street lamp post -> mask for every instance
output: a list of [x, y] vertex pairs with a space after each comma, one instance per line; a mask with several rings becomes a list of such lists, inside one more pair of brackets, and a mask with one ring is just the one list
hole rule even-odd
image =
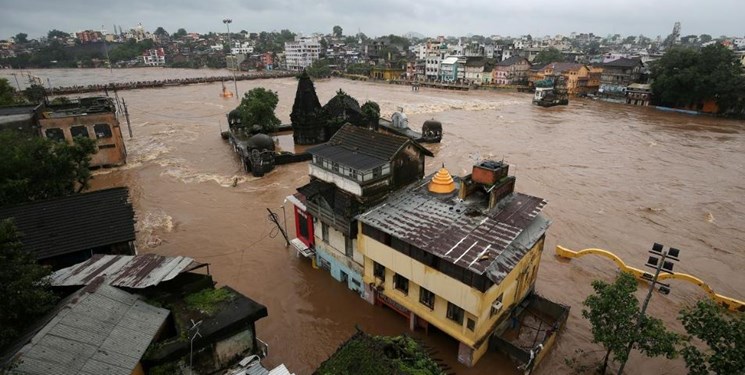
[[[223, 23], [227, 26], [228, 40], [229, 54], [232, 55], [232, 45], [231, 36], [229, 28], [229, 24], [232, 23], [232, 19], [226, 18], [227, 19], [223, 19]], [[233, 61], [234, 66], [232, 70], [234, 83], [235, 93], [236, 100], [239, 100], [236, 77], [235, 72], [237, 68], [237, 58], [234, 58]]]
[[[679, 249], [672, 247], [665, 251], [663, 245], [655, 242], [649, 253], [654, 254], [649, 257], [645, 266], [650, 267], [655, 269], [655, 273], [650, 282], [650, 287], [643, 303], [642, 308], [638, 317], [634, 333], [638, 333], [645, 318], [645, 313], [652, 295], [654, 289], [657, 284], [661, 285], [660, 292], [664, 294], [668, 294], [670, 290], [670, 285], [657, 281], [661, 272], [665, 272], [673, 274], [673, 269], [674, 263], [666, 260], [678, 261]], [[634, 343], [633, 339], [627, 347], [626, 354], [626, 361], [622, 362], [619, 368], [618, 375], [622, 374], [629, 355]], [[645, 276], [649, 275], [645, 273]]]

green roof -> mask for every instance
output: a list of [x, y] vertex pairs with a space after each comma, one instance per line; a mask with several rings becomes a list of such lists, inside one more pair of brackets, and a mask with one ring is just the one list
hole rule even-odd
[[444, 371], [429, 356], [417, 341], [405, 335], [395, 337], [383, 336], [374, 336], [358, 331], [315, 371], [313, 375], [342, 375], [346, 374], [365, 375], [445, 375]]

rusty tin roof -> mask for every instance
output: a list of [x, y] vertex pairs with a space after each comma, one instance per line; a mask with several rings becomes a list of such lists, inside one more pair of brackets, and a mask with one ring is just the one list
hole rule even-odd
[[51, 284], [55, 286], [75, 286], [86, 285], [99, 276], [104, 276], [108, 284], [113, 286], [136, 289], [141, 289], [157, 285], [162, 282], [170, 280], [183, 273], [208, 265], [200, 263], [191, 258], [181, 256], [173, 257], [162, 256], [154, 254], [146, 254], [133, 256], [96, 254], [87, 261], [54, 272], [51, 277]]
[[544, 199], [520, 193], [512, 193], [491, 210], [487, 209], [485, 200], [468, 198], [462, 200], [457, 197], [457, 192], [444, 196], [430, 193], [427, 189], [429, 178], [392, 195], [383, 203], [358, 216], [358, 220], [451, 263], [478, 274], [485, 274], [496, 283], [500, 282], [528, 251], [526, 247], [538, 240], [551, 223], [539, 215], [546, 203]]

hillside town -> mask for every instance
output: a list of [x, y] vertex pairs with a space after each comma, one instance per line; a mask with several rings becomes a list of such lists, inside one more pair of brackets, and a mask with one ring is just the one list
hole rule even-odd
[[[567, 35], [369, 36], [333, 26], [329, 34], [297, 34], [291, 31], [231, 31], [234, 19], [224, 18], [225, 32], [200, 33], [143, 26], [70, 32], [55, 29], [36, 39], [22, 32], [0, 41], [0, 66], [14, 79], [0, 78], [0, 299], [0, 374], [155, 374], [285, 375], [386, 374], [422, 375], [567, 373], [572, 374], [640, 373], [741, 374], [744, 367], [745, 304], [736, 263], [741, 261], [740, 169], [740, 136], [745, 108], [745, 36], [686, 35], [678, 21], [667, 36], [573, 33]], [[74, 75], [80, 72], [135, 72], [129, 81], [105, 82]], [[685, 243], [689, 251], [648, 241], [653, 235]], [[53, 83], [53, 70], [74, 76], [73, 85]], [[163, 72], [212, 69], [192, 78]], [[567, 262], [590, 254], [608, 263]], [[626, 258], [643, 254], [647, 271]], [[671, 296], [671, 281], [689, 284]], [[650, 248], [628, 252], [622, 241]], [[683, 274], [677, 261], [689, 261]], [[562, 244], [586, 247], [575, 252]]]
[[[652, 102], [651, 65], [668, 51], [677, 47], [700, 48], [719, 45], [731, 51], [745, 67], [745, 37], [698, 35], [684, 35], [681, 24], [677, 21], [669, 35], [656, 37], [611, 35], [601, 36], [590, 33], [573, 32], [569, 35], [517, 36], [424, 37], [420, 35], [369, 37], [361, 32], [354, 35], [345, 35], [341, 27], [335, 26], [330, 34], [298, 35], [287, 29], [277, 32], [229, 32], [230, 19], [224, 19], [228, 32], [200, 34], [180, 29], [170, 34], [160, 26], [151, 32], [141, 24], [127, 30], [115, 25], [112, 32], [89, 30], [74, 32], [50, 31], [46, 37], [29, 40], [26, 34], [21, 33], [0, 42], [0, 66], [12, 68], [89, 67], [129, 67], [142, 66], [226, 68], [239, 71], [306, 70], [314, 77], [338, 75], [356, 79], [376, 79], [408, 84], [423, 82], [491, 88], [519, 89], [535, 87], [536, 83], [549, 77], [563, 76], [568, 94], [575, 96], [596, 96], [600, 99], [638, 105], [648, 105]], [[697, 103], [693, 109], [716, 113], [714, 103]]]

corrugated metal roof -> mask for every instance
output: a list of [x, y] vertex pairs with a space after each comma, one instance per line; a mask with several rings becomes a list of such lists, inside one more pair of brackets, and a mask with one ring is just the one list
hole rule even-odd
[[269, 375], [294, 375], [294, 374], [290, 372], [284, 364], [281, 364], [270, 371], [269, 370]]
[[457, 199], [457, 193], [448, 196], [436, 195], [427, 191], [427, 182], [421, 182], [392, 195], [383, 203], [358, 216], [358, 220], [447, 261], [478, 274], [483, 274], [489, 270], [488, 276], [497, 284], [505, 276], [502, 272], [513, 267], [525, 253], [511, 251], [516, 246], [511, 246], [515, 240], [536, 218], [547, 202], [543, 199], [515, 192], [502, 200], [496, 207], [489, 211], [484, 200], [469, 197], [465, 200]]
[[101, 275], [106, 278], [106, 283], [113, 286], [136, 289], [146, 288], [174, 278], [180, 274], [207, 265], [195, 261], [191, 258], [182, 256], [170, 257], [153, 254], [146, 254], [134, 256], [96, 254], [86, 261], [67, 268], [61, 269], [53, 273], [51, 277], [51, 284], [55, 286], [75, 286], [86, 285]]
[[367, 170], [381, 165], [393, 159], [401, 149], [410, 143], [420, 150], [424, 155], [432, 156], [431, 152], [419, 144], [406, 137], [370, 130], [352, 125], [347, 123], [335, 133], [327, 143], [310, 148], [307, 152], [358, 170]]
[[35, 253], [38, 260], [51, 257], [135, 240], [134, 212], [126, 186], [87, 193], [77, 194], [61, 198], [23, 204], [17, 206], [0, 209], [0, 219], [13, 218], [16, 226], [23, 235], [22, 242], [25, 249]]
[[94, 284], [79, 291], [77, 295], [16, 354], [19, 365], [12, 372], [19, 374], [113, 374], [130, 375], [169, 314], [168, 310], [148, 305], [133, 295], [105, 284]]

